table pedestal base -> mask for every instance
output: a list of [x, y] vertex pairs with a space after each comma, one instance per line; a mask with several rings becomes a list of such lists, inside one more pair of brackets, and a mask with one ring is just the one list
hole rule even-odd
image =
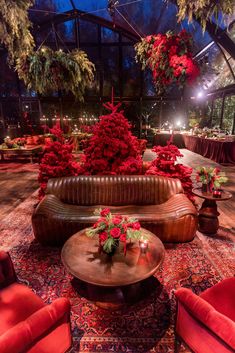
[[137, 283], [126, 286], [114, 287], [103, 287], [90, 284], [74, 278], [71, 283], [78, 293], [80, 295], [95, 303], [99, 308], [110, 310], [118, 310], [127, 305], [134, 304], [144, 298], [152, 292], [157, 289], [161, 288], [159, 281], [154, 276]]
[[203, 203], [200, 210], [199, 211], [199, 226], [198, 228], [200, 232], [207, 234], [216, 234], [219, 227], [219, 221], [218, 219], [219, 213], [217, 210], [217, 206], [215, 201], [206, 199]]

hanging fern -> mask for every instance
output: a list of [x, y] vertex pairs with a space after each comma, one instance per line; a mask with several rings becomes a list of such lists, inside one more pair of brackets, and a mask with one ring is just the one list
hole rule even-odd
[[234, 0], [177, 0], [177, 4], [179, 9], [178, 12], [178, 17], [179, 21], [184, 20], [187, 16], [189, 23], [193, 21], [194, 16], [201, 24], [204, 32], [206, 28], [206, 22], [214, 17], [214, 19], [218, 22], [219, 13], [222, 13], [224, 15], [229, 15], [233, 14], [234, 6]]
[[5, 46], [8, 51], [8, 57], [9, 63], [13, 63], [15, 59], [21, 55], [21, 53], [28, 53], [33, 50], [34, 46], [34, 41], [32, 36], [30, 32], [31, 23], [28, 17], [28, 10], [33, 4], [34, 0], [0, 0], [0, 42], [5, 45]]
[[69, 53], [66, 53], [61, 50], [56, 51], [44, 46], [39, 50], [28, 55], [22, 55], [16, 62], [16, 69], [21, 80], [22, 78], [28, 89], [34, 90], [38, 93], [44, 95], [55, 91], [62, 90], [67, 93], [71, 91], [78, 100], [83, 100], [83, 96], [85, 91], [85, 88], [91, 84], [94, 78], [94, 73], [95, 67], [93, 63], [89, 61], [86, 53], [77, 49]]

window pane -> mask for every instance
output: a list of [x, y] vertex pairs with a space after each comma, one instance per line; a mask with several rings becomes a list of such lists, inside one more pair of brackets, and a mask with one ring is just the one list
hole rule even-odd
[[94, 43], [98, 42], [98, 27], [97, 25], [87, 21], [81, 20], [79, 20], [79, 24], [80, 28], [79, 27], [80, 33], [80, 39], [81, 43], [87, 42]]
[[219, 98], [214, 101], [213, 115], [212, 118], [212, 126], [213, 128], [218, 127], [219, 129], [220, 125], [221, 114], [222, 102], [222, 98]]
[[107, 28], [103, 27], [101, 29], [101, 38], [102, 42], [118, 42], [119, 38], [119, 37], [118, 33], [111, 30]]
[[103, 95], [106, 96], [111, 96], [111, 89], [113, 86], [114, 90], [114, 95], [117, 96], [120, 94], [119, 85], [119, 49], [120, 48], [111, 46], [109, 47], [104, 47], [101, 49], [102, 61], [103, 86]]
[[135, 60], [135, 51], [133, 47], [131, 46], [125, 46], [122, 48], [123, 52], [123, 73], [122, 77], [123, 81], [123, 95], [126, 96], [139, 96], [140, 94], [140, 84], [141, 76], [140, 65], [137, 64]]
[[233, 125], [234, 121], [235, 107], [235, 95], [233, 96], [229, 96], [225, 97], [224, 114], [223, 116], [222, 129], [228, 132], [228, 133], [232, 133]]

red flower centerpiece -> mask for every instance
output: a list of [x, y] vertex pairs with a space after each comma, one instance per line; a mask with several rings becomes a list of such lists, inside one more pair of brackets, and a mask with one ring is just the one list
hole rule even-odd
[[141, 238], [140, 223], [134, 218], [118, 215], [112, 215], [109, 208], [105, 208], [103, 209], [98, 209], [95, 211], [95, 215], [99, 215], [100, 217], [97, 221], [93, 226], [93, 227], [88, 229], [86, 233], [88, 237], [92, 237], [98, 234], [99, 240], [99, 251], [103, 250], [105, 252], [112, 255], [115, 251], [119, 244], [119, 242], [122, 242], [124, 246], [124, 254], [126, 254], [126, 245], [128, 240], [138, 240]]
[[171, 30], [165, 34], [150, 35], [144, 38], [140, 42], [135, 45], [136, 55], [136, 60], [142, 64], [142, 69], [149, 68], [151, 69], [154, 83], [159, 94], [164, 93], [166, 87], [174, 83], [182, 87], [187, 83], [191, 83], [199, 76], [200, 72], [198, 67], [192, 57], [192, 36], [183, 29], [179, 34], [174, 34]]

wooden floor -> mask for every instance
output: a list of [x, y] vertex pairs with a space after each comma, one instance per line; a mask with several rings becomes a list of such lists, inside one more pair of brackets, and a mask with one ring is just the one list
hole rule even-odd
[[0, 222], [3, 217], [9, 213], [22, 202], [30, 196], [38, 187], [37, 176], [39, 175], [35, 172], [10, 172], [1, 172], [0, 175]]
[[[29, 196], [38, 188], [37, 175], [37, 164], [32, 167], [29, 163], [24, 165], [24, 168], [11, 170], [11, 167], [1, 170], [1, 161], [0, 163], [0, 220]], [[198, 166], [215, 166], [226, 172], [229, 180], [224, 188], [232, 193], [233, 197], [230, 201], [218, 202], [220, 215], [220, 224], [224, 227], [235, 231], [235, 166], [222, 166], [212, 161], [190, 151], [184, 149], [180, 151], [185, 156], [179, 160], [179, 162], [194, 168], [193, 177], [195, 181], [195, 168]], [[155, 154], [151, 150], [147, 150], [144, 156], [144, 160], [151, 160], [155, 158]], [[27, 169], [27, 164], [28, 166], [28, 172]]]

